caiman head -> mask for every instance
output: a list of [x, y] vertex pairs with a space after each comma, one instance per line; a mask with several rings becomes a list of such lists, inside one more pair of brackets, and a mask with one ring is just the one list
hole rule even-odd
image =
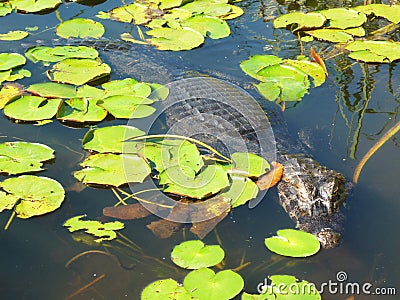
[[284, 162], [284, 171], [282, 179], [278, 186], [280, 202], [282, 206], [288, 214], [296, 223], [298, 228], [304, 231], [309, 232], [317, 236], [321, 244], [325, 248], [332, 248], [339, 244], [341, 227], [343, 219], [339, 209], [345, 198], [347, 193], [346, 188], [346, 180], [343, 175], [319, 164], [311, 158], [298, 157], [294, 157]]

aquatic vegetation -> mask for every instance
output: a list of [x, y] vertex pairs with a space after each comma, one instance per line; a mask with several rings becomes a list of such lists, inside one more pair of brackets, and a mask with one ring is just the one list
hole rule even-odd
[[0, 34], [0, 40], [6, 40], [10, 41], [19, 40], [23, 39], [29, 35], [29, 33], [25, 31], [15, 30], [17, 31], [10, 31], [6, 33], [2, 34]]
[[35, 63], [40, 61], [44, 63], [55, 62], [59, 62], [67, 58], [78, 58], [97, 59], [99, 54], [97, 50], [93, 48], [86, 46], [56, 46], [54, 47], [40, 46], [29, 47], [25, 52], [25, 55], [27, 58]]
[[0, 53], [0, 84], [6, 81], [15, 81], [22, 78], [31, 76], [31, 72], [27, 70], [19, 68], [26, 63], [25, 57], [17, 53]]
[[277, 236], [270, 237], [265, 239], [265, 245], [269, 250], [281, 255], [293, 257], [305, 257], [313, 255], [318, 252], [320, 248], [320, 244], [317, 238], [313, 235], [309, 233], [298, 230], [289, 229], [277, 230]]
[[104, 241], [112, 240], [117, 237], [115, 230], [119, 230], [124, 228], [124, 224], [118, 221], [102, 223], [98, 221], [88, 220], [81, 220], [87, 215], [80, 215], [71, 218], [66, 221], [62, 226], [67, 227], [70, 232], [73, 232], [81, 230], [85, 230], [86, 233], [94, 236], [99, 238], [94, 240], [95, 242], [100, 243]]
[[72, 37], [75, 38], [99, 38], [103, 35], [105, 31], [104, 27], [101, 23], [94, 21], [90, 19], [78, 18], [73, 18], [75, 19], [68, 20], [61, 23], [56, 27], [56, 34], [59, 36], [67, 39]]

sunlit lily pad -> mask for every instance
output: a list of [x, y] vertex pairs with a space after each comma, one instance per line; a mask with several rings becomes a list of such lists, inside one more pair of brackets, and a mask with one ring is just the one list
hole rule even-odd
[[233, 173], [239, 174], [243, 176], [254, 177], [258, 177], [265, 173], [270, 167], [269, 163], [263, 158], [255, 154], [249, 153], [240, 152], [232, 153], [232, 159], [234, 163], [234, 168]]
[[150, 21], [151, 18], [149, 14], [149, 8], [145, 5], [138, 3], [133, 3], [112, 9], [109, 13], [110, 18], [122, 22], [133, 23], [137, 25], [144, 24]]
[[134, 95], [142, 97], [146, 97], [150, 95], [152, 91], [152, 89], [150, 85], [146, 83], [142, 82], [138, 82], [138, 81], [132, 78], [126, 78], [122, 80], [115, 80], [104, 83], [102, 87], [105, 91], [106, 96], [123, 95]]
[[65, 84], [50, 82], [46, 82], [44, 83], [39, 83], [30, 85], [27, 89], [27, 91], [35, 95], [42, 96], [40, 97], [57, 98], [72, 98], [76, 97], [77, 92], [75, 86]]
[[9, 70], [16, 67], [23, 65], [27, 62], [26, 61], [25, 57], [17, 53], [0, 53], [0, 71], [4, 71]]
[[232, 183], [230, 189], [225, 193], [220, 195], [230, 199], [232, 208], [242, 205], [246, 203], [250, 200], [256, 198], [259, 191], [258, 187], [253, 181], [246, 177], [238, 176], [231, 176]]
[[89, 156], [81, 165], [84, 169], [74, 172], [74, 177], [80, 181], [87, 184], [95, 184], [113, 186], [117, 187], [126, 183], [141, 182], [150, 174], [151, 169], [143, 158], [133, 154], [125, 154], [127, 155], [106, 153], [107, 154], [97, 154]]
[[26, 57], [32, 61], [35, 62], [41, 61], [46, 62], [58, 62], [63, 60], [67, 58], [85, 58], [94, 59], [98, 57], [98, 51], [93, 48], [85, 46], [60, 46], [52, 47], [40, 46], [36, 46], [28, 49], [25, 53]]
[[313, 283], [310, 283], [304, 280], [300, 280], [293, 276], [287, 275], [272, 275], [268, 277], [271, 281], [271, 286], [265, 286], [266, 290], [264, 295], [274, 296], [274, 298], [266, 298], [267, 300], [271, 299], [282, 300], [290, 300], [294, 299], [311, 300], [321, 300], [321, 296]]
[[162, 279], [164, 280], [159, 280], [151, 283], [145, 287], [141, 294], [141, 300], [164, 300], [168, 299], [181, 300], [196, 300], [196, 298], [190, 295], [188, 291], [181, 285], [177, 284], [179, 283], [172, 279]]
[[331, 9], [319, 11], [319, 13], [323, 14], [329, 21], [329, 28], [335, 28], [344, 29], [348, 28], [361, 26], [365, 23], [367, 19], [365, 14], [360, 12], [356, 10], [344, 8], [331, 8]]
[[14, 200], [14, 210], [19, 218], [29, 218], [33, 216], [42, 215], [53, 211], [60, 207], [64, 199], [65, 192], [61, 184], [54, 180], [46, 177], [41, 177], [29, 175], [24, 175], [19, 177], [7, 179], [0, 183], [0, 187], [7, 193], [0, 193], [0, 204], [8, 202], [7, 209], [11, 209], [12, 207], [10, 199]]
[[149, 116], [154, 113], [156, 109], [148, 105], [153, 103], [153, 101], [147, 98], [137, 96], [127, 95], [114, 95], [116, 96], [111, 96], [98, 101], [97, 105], [103, 108], [115, 117], [118, 118], [132, 119], [135, 118], [143, 118]]
[[231, 9], [226, 15], [220, 16], [221, 19], [228, 20], [236, 18], [244, 14], [244, 13], [243, 9], [239, 7], [234, 5], [230, 5]]
[[70, 232], [74, 232], [80, 230], [85, 230], [86, 233], [94, 236], [99, 238], [94, 241], [98, 243], [103, 241], [114, 240], [117, 236], [115, 231], [119, 230], [124, 228], [124, 224], [118, 221], [103, 223], [98, 221], [88, 220], [80, 220], [87, 215], [79, 215], [81, 216], [76, 216], [69, 219], [62, 226], [67, 227]]
[[68, 58], [61, 61], [54, 65], [52, 69], [47, 72], [48, 77], [51, 81], [67, 83], [78, 85], [81, 85], [94, 80], [99, 79], [110, 74], [111, 68], [106, 64], [98, 60], [88, 59], [82, 59]]
[[202, 14], [215, 17], [227, 15], [231, 10], [231, 6], [226, 3], [229, 1], [223, 0], [196, 0], [198, 1], [193, 1], [184, 5], [179, 8], [187, 10], [195, 14]]
[[168, 178], [169, 182], [167, 186], [164, 190], [164, 192], [200, 199], [217, 193], [229, 185], [228, 177], [226, 172], [220, 165], [211, 165], [206, 167], [203, 171], [198, 174], [193, 178], [184, 173], [179, 166], [169, 168], [160, 174], [160, 181], [164, 175]]
[[5, 40], [9, 41], [14, 40], [20, 40], [28, 36], [29, 34], [29, 33], [25, 31], [21, 31], [17, 30], [18, 31], [9, 31], [9, 32], [4, 34], [0, 34], [0, 40]]
[[63, 102], [58, 111], [56, 116], [59, 120], [75, 122], [99, 122], [103, 120], [107, 115], [107, 111], [97, 105], [97, 99], [77, 98], [73, 98], [67, 100]]
[[288, 25], [297, 24], [296, 30], [302, 29], [306, 29], [317, 28], [322, 27], [326, 21], [325, 16], [317, 12], [315, 13], [310, 13], [295, 12], [286, 14], [280, 16], [273, 21], [274, 28], [284, 28], [288, 26]]
[[174, 247], [174, 248], [171, 254], [171, 258], [174, 263], [179, 266], [186, 269], [198, 269], [213, 266], [221, 262], [225, 255], [224, 250], [218, 245], [204, 245], [203, 241], [197, 240], [189, 240], [191, 241], [186, 241]]
[[287, 59], [289, 60], [285, 60], [285, 64], [293, 66], [301, 70], [313, 78], [313, 81], [314, 87], [318, 87], [324, 83], [326, 79], [326, 75], [323, 68], [317, 63], [306, 60], [293, 60]]
[[237, 273], [231, 270], [224, 270], [217, 273], [210, 269], [206, 268], [192, 271], [184, 278], [184, 288], [193, 296], [200, 299], [215, 300], [227, 300], [233, 298], [240, 293], [244, 286], [244, 282], [241, 276]]
[[16, 68], [18, 69], [9, 70], [0, 72], [0, 83], [4, 81], [8, 81], [10, 82], [15, 81], [21, 79], [25, 77], [31, 77], [31, 72], [28, 70], [24, 69], [20, 69]]
[[360, 61], [368, 62], [389, 63], [394, 61], [400, 59], [400, 42], [384, 41], [367, 41], [354, 41], [348, 44], [345, 49], [352, 52], [348, 55], [352, 58]]
[[56, 114], [61, 103], [61, 99], [47, 99], [42, 97], [34, 96], [23, 96], [9, 103], [4, 107], [4, 114], [10, 118], [26, 121], [36, 121], [41, 120], [50, 119]]
[[12, 84], [7, 84], [2, 87], [0, 91], [0, 109], [3, 109], [5, 105], [15, 99], [20, 97], [24, 91], [23, 92], [23, 87], [18, 85]]
[[128, 143], [124, 148], [123, 143], [130, 138], [141, 136], [146, 133], [134, 127], [128, 126], [120, 125], [118, 126], [111, 126], [94, 129], [88, 131], [84, 137], [82, 143], [84, 149], [89, 150], [95, 151], [103, 153], [107, 152], [118, 153], [122, 153], [125, 149], [125, 153], [129, 148], [129, 145], [134, 143]]
[[376, 4], [372, 4], [360, 6], [355, 7], [354, 9], [358, 11], [362, 12], [368, 15], [372, 14], [376, 16], [385, 18], [391, 22], [397, 24], [400, 22], [400, 5], [397, 4], [389, 5], [377, 3]]
[[203, 35], [199, 32], [190, 28], [177, 29], [167, 28], [155, 28], [145, 33], [153, 37], [150, 40], [151, 44], [155, 46], [160, 50], [169, 50], [176, 51], [185, 50], [189, 50], [197, 47], [204, 43], [204, 39]]
[[29, 13], [35, 13], [44, 11], [54, 9], [59, 6], [62, 2], [61, 0], [9, 0], [9, 2], [13, 8], [17, 9], [17, 10]]
[[265, 239], [265, 245], [269, 250], [281, 255], [293, 257], [305, 257], [313, 255], [318, 252], [320, 248], [320, 244], [317, 238], [313, 235], [309, 233], [298, 230], [290, 229], [286, 229], [277, 231], [277, 236], [270, 237]]
[[12, 9], [9, 3], [10, 2], [0, 2], [0, 17], [4, 16], [12, 12]]
[[230, 35], [230, 28], [226, 21], [219, 19], [219, 18], [201, 15], [196, 15], [182, 22], [181, 23], [183, 27], [189, 27], [201, 33], [205, 37], [207, 36], [213, 39], [218, 39], [226, 37]]
[[260, 75], [257, 75], [258, 72], [264, 68], [270, 66], [279, 64], [283, 62], [283, 59], [273, 55], [256, 55], [252, 56], [247, 60], [242, 61], [240, 64], [241, 69], [248, 75], [261, 81], [264, 78]]
[[338, 43], [345, 43], [353, 40], [353, 36], [340, 29], [332, 29], [322, 28], [324, 29], [320, 29], [308, 31], [306, 33], [314, 37], [315, 38], [327, 41]]
[[0, 173], [6, 173], [12, 175], [43, 170], [43, 162], [47, 161], [54, 158], [54, 150], [49, 147], [45, 145], [36, 143], [20, 142], [8, 142], [4, 143], [0, 143]]
[[104, 26], [100, 23], [90, 19], [76, 18], [74, 19], [68, 20], [61, 23], [56, 27], [56, 34], [61, 37], [66, 38], [74, 37], [75, 38], [87, 38], [89, 37], [94, 38], [98, 38], [102, 36], [105, 31]]

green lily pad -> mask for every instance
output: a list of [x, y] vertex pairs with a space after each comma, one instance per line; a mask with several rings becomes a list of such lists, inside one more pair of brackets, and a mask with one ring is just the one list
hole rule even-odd
[[9, 31], [9, 32], [4, 34], [0, 34], [0, 40], [5, 40], [9, 41], [20, 40], [28, 36], [29, 34], [29, 33], [25, 31], [21, 31], [17, 30], [18, 31]]
[[144, 159], [134, 154], [117, 154], [108, 153], [104, 154], [97, 154], [89, 156], [85, 161], [80, 164], [84, 169], [74, 172], [74, 177], [83, 183], [88, 184], [95, 184], [113, 186], [117, 187], [124, 184], [136, 182], [143, 182], [146, 177], [150, 174], [151, 170], [150, 168]]
[[238, 176], [231, 176], [232, 183], [230, 189], [225, 193], [220, 195], [230, 199], [232, 208], [242, 205], [246, 203], [250, 200], [256, 198], [259, 191], [258, 187], [253, 181], [246, 177]]
[[50, 119], [56, 114], [61, 103], [61, 99], [47, 99], [42, 97], [34, 96], [23, 96], [13, 101], [8, 103], [4, 108], [4, 113], [7, 117], [24, 121], [37, 121], [41, 120]]
[[74, 19], [68, 20], [61, 23], [56, 27], [56, 34], [61, 37], [66, 38], [72, 38], [70, 37], [79, 38], [89, 38], [87, 37], [96, 38], [102, 37], [105, 31], [104, 26], [100, 23], [90, 19], [76, 18]]
[[[9, 178], [0, 183], [0, 187], [7, 193], [0, 193], [0, 203], [3, 204], [8, 202], [7, 209], [14, 207], [14, 209], [18, 217], [25, 219], [33, 216], [42, 215], [53, 211], [60, 207], [64, 199], [65, 193], [61, 184], [54, 180], [46, 177], [41, 177], [29, 175], [24, 175], [14, 178]], [[10, 200], [14, 200], [14, 205], [10, 205]]]
[[204, 14], [204, 15], [217, 17], [226, 15], [231, 11], [231, 7], [227, 2], [229, 1], [223, 0], [198, 0], [196, 1], [190, 2], [180, 7], [182, 9], [188, 10], [189, 11], [193, 13], [191, 14]]
[[270, 101], [274, 101], [275, 100], [279, 97], [281, 93], [281, 89], [278, 83], [276, 82], [271, 81], [267, 82], [262, 82], [256, 85], [255, 86], [258, 92], [264, 97]]
[[274, 28], [284, 28], [288, 26], [293, 24], [297, 24], [296, 30], [303, 29], [309, 29], [322, 27], [326, 21], [325, 16], [320, 13], [316, 12], [317, 13], [312, 13], [292, 12], [294, 13], [285, 14], [280, 16], [273, 21]]
[[81, 58], [96, 59], [99, 54], [97, 50], [93, 48], [85, 46], [58, 46], [54, 47], [38, 46], [29, 48], [25, 53], [25, 56], [29, 59], [35, 63], [39, 61], [48, 62], [59, 62], [67, 58]]
[[267, 248], [271, 251], [281, 255], [293, 257], [305, 257], [313, 255], [318, 252], [320, 248], [320, 244], [317, 238], [313, 235], [309, 233], [298, 230], [290, 229], [286, 229], [282, 230], [278, 230], [277, 233], [278, 235], [265, 239], [265, 244]]
[[336, 43], [344, 43], [348, 42], [353, 41], [353, 36], [340, 29], [332, 29], [322, 28], [324, 29], [320, 29], [308, 31], [306, 33], [314, 37], [315, 38], [319, 39]]
[[169, 9], [176, 7], [182, 6], [183, 0], [161, 0], [159, 5], [160, 9], [164, 10]]
[[105, 97], [106, 97], [105, 92], [104, 90], [85, 84], [86, 85], [81, 86], [77, 88], [76, 97], [79, 98], [90, 98], [101, 99]]
[[7, 142], [5, 143], [0, 143], [0, 172], [5, 173], [12, 175], [43, 170], [43, 162], [54, 158], [54, 150], [49, 147], [45, 145], [36, 143], [20, 142]]
[[263, 77], [259, 75], [257, 75], [258, 72], [266, 67], [279, 64], [283, 62], [284, 61], [280, 58], [276, 56], [272, 55], [255, 55], [253, 56], [252, 56], [247, 60], [242, 61], [240, 64], [241, 69], [248, 75], [261, 81]]
[[152, 91], [152, 89], [150, 85], [146, 83], [142, 82], [138, 82], [138, 81], [132, 78], [126, 78], [122, 80], [115, 80], [104, 83], [102, 87], [105, 91], [107, 97], [111, 96], [120, 95], [134, 95], [140, 97], [146, 97], [150, 95]]
[[0, 53], [0, 71], [4, 71], [9, 70], [16, 67], [23, 65], [27, 62], [26, 61], [25, 57], [17, 53]]
[[356, 10], [344, 8], [331, 8], [331, 9], [319, 11], [319, 13], [323, 14], [329, 21], [329, 28], [336, 28], [343, 29], [361, 26], [366, 22], [367, 18], [365, 14], [360, 12]]
[[215, 300], [227, 300], [233, 298], [240, 293], [244, 286], [244, 281], [240, 275], [231, 270], [224, 270], [217, 273], [210, 269], [206, 268], [192, 271], [184, 278], [184, 288], [193, 296], [200, 299]]
[[35, 95], [42, 96], [40, 97], [55, 98], [72, 98], [76, 97], [77, 91], [75, 86], [65, 84], [50, 82], [46, 82], [44, 83], [39, 83], [30, 85], [27, 89], [27, 91]]
[[148, 84], [151, 88], [151, 93], [152, 94], [148, 95], [148, 98], [154, 101], [160, 101], [164, 100], [168, 97], [169, 93], [169, 89], [165, 86], [160, 84], [154, 83], [148, 83], [147, 86]]
[[201, 15], [196, 15], [180, 23], [184, 27], [189, 27], [199, 32], [204, 36], [208, 36], [213, 39], [218, 39], [226, 37], [230, 35], [230, 28], [226, 21], [220, 19], [216, 17], [213, 17]]
[[97, 99], [77, 98], [73, 98], [67, 100], [63, 102], [58, 111], [56, 117], [57, 119], [65, 121], [78, 122], [99, 122], [103, 120], [107, 115], [107, 111], [97, 105]]
[[36, 13], [57, 8], [62, 2], [61, 0], [9, 0], [9, 2], [13, 8], [23, 12], [30, 13]]
[[180, 285], [174, 279], [168, 278], [170, 279], [165, 279], [156, 281], [151, 283], [145, 287], [141, 294], [141, 300], [164, 300], [168, 299], [181, 300], [196, 300], [196, 298], [190, 295], [188, 291], [184, 287]]
[[231, 157], [234, 163], [234, 168], [233, 173], [239, 174], [243, 176], [254, 177], [258, 177], [266, 173], [266, 171], [270, 169], [269, 163], [263, 158], [255, 154], [249, 153], [239, 152], [235, 152], [237, 153], [233, 153]]
[[122, 22], [133, 23], [137, 25], [145, 24], [151, 20], [151, 16], [149, 14], [149, 7], [145, 5], [138, 3], [133, 3], [112, 9], [109, 13], [110, 19]]
[[0, 17], [4, 16], [11, 13], [12, 12], [12, 8], [10, 4], [8, 3], [10, 2], [0, 2]]
[[293, 66], [301, 70], [305, 73], [313, 78], [313, 81], [314, 87], [318, 87], [324, 83], [326, 79], [326, 75], [323, 68], [317, 63], [315, 62], [311, 62], [307, 60], [291, 60], [287, 59], [289, 60], [285, 60], [285, 64]]
[[96, 237], [100, 237], [94, 241], [98, 243], [103, 241], [114, 240], [117, 236], [115, 231], [119, 230], [124, 228], [124, 224], [118, 221], [112, 222], [102, 223], [98, 221], [88, 220], [80, 220], [87, 215], [79, 215], [81, 216], [76, 216], [69, 219], [62, 226], [67, 227], [70, 232], [74, 232], [80, 230], [85, 230], [85, 232]]
[[47, 76], [51, 81], [67, 83], [78, 85], [81, 85], [91, 81], [97, 80], [110, 74], [111, 68], [106, 64], [98, 60], [88, 59], [82, 59], [68, 58], [59, 62], [52, 67], [52, 69], [47, 72]]
[[[19, 98], [22, 94], [24, 92], [22, 86], [12, 85], [13, 84], [9, 84], [4, 86], [3, 86], [0, 91], [0, 109], [3, 109], [5, 105], [15, 99]], [[1, 78], [0, 81], [1, 83]]]
[[114, 95], [116, 96], [111, 96], [98, 101], [97, 105], [105, 109], [116, 118], [123, 118], [128, 119], [139, 118], [143, 118], [149, 116], [154, 113], [156, 109], [148, 105], [153, 103], [153, 101], [147, 98], [137, 96], [129, 95]]
[[355, 7], [354, 9], [368, 15], [372, 14], [376, 16], [385, 18], [391, 22], [395, 24], [396, 24], [400, 23], [400, 5], [396, 4], [390, 5], [381, 4], [377, 3], [378, 4], [372, 4], [360, 6]]
[[241, 8], [237, 6], [233, 5], [230, 4], [231, 9], [226, 15], [220, 16], [221, 19], [228, 20], [236, 18], [244, 14], [244, 10]]
[[315, 286], [315, 285], [304, 280], [299, 281], [296, 277], [288, 275], [273, 275], [268, 277], [271, 281], [271, 287], [273, 288], [268, 287], [265, 295], [274, 296], [277, 298], [268, 298], [266, 299], [287, 300], [297, 299], [300, 300], [321, 300], [321, 296]]
[[153, 45], [160, 50], [169, 50], [176, 51], [185, 50], [189, 50], [197, 47], [204, 43], [204, 39], [203, 35], [199, 32], [193, 29], [189, 28], [178, 29], [166, 28], [157, 28], [148, 31], [145, 33], [153, 37], [148, 41]]
[[394, 61], [400, 59], [400, 43], [391, 41], [370, 41], [367, 40], [363, 41], [354, 41], [348, 44], [344, 49], [351, 51], [349, 55], [352, 59], [360, 60], [366, 62], [370, 62], [389, 63]]
[[10, 82], [15, 81], [19, 79], [21, 79], [25, 77], [29, 77], [31, 76], [31, 72], [29, 70], [23, 69], [14, 69], [12, 70], [0, 71], [0, 83], [6, 81]]
[[111, 126], [94, 129], [88, 131], [84, 137], [82, 142], [83, 148], [87, 150], [96, 151], [102, 153], [108, 152], [117, 153], [128, 153], [131, 144], [134, 149], [134, 143], [125, 143], [128, 139], [144, 135], [146, 133], [134, 127], [122, 125], [118, 126]]
[[189, 240], [191, 241], [186, 241], [174, 247], [174, 248], [171, 254], [171, 258], [174, 263], [179, 266], [186, 269], [198, 269], [213, 266], [219, 264], [224, 258], [225, 254], [223, 249], [218, 245], [204, 245], [203, 241], [197, 240]]

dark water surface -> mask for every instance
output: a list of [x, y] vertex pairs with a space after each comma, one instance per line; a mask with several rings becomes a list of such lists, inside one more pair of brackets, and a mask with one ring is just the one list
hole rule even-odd
[[[100, 246], [74, 241], [62, 224], [70, 217], [86, 213], [89, 218], [102, 220], [102, 207], [113, 205], [117, 201], [110, 190], [89, 188], [77, 193], [72, 188], [76, 182], [72, 175], [86, 154], [81, 148], [81, 140], [88, 128], [69, 128], [56, 121], [49, 125], [14, 124], [2, 114], [0, 120], [0, 141], [20, 140], [44, 143], [56, 150], [56, 158], [40, 175], [56, 179], [68, 190], [65, 202], [60, 209], [51, 214], [26, 220], [15, 218], [8, 231], [0, 231], [0, 299], [64, 299], [98, 277], [102, 280], [72, 299], [140, 299], [140, 291], [153, 280], [171, 277], [181, 282], [186, 273], [175, 269], [169, 258], [171, 249], [185, 238], [194, 238], [187, 229], [185, 235], [180, 231], [171, 238], [165, 240], [155, 237], [144, 225], [157, 218], [127, 222], [123, 234], [142, 248], [142, 255], [116, 242], [109, 243], [107, 249], [119, 257], [120, 262], [109, 256], [98, 254], [86, 255], [66, 266], [69, 259], [82, 252], [92, 250], [105, 250]], [[243, 206], [232, 211], [229, 217], [218, 225], [217, 230], [227, 257], [226, 268], [236, 268], [243, 257], [252, 264], [240, 271], [245, 281], [245, 291], [255, 293], [258, 284], [268, 275], [289, 274], [319, 285], [330, 280], [335, 282], [338, 271], [347, 272], [347, 282], [370, 282], [374, 287], [395, 287], [400, 292], [399, 230], [400, 226], [399, 171], [400, 164], [398, 139], [394, 138], [386, 143], [367, 164], [346, 202], [345, 209], [346, 220], [342, 243], [338, 248], [320, 251], [317, 255], [306, 259], [289, 259], [272, 254], [264, 247], [264, 238], [283, 228], [293, 228], [294, 224], [279, 205], [276, 190], [271, 189], [261, 203], [253, 209]], [[327, 62], [330, 76], [322, 87], [311, 89], [301, 102], [285, 111], [290, 132], [301, 137], [312, 149], [312, 153], [319, 162], [341, 172], [350, 180], [357, 164], [361, 158], [383, 133], [397, 122], [397, 114], [400, 103], [400, 68], [398, 64], [362, 66], [358, 63], [343, 70], [343, 64], [350, 64], [334, 58]], [[301, 53], [296, 38], [285, 30], [273, 30], [269, 17], [286, 11], [287, 6], [297, 7], [295, 3], [244, 1], [237, 4], [246, 10], [245, 16], [229, 22], [233, 33], [230, 37], [215, 41], [208, 39], [201, 48], [181, 53], [166, 53], [197, 71], [207, 70], [244, 78], [239, 68], [239, 62], [254, 54], [270, 54], [293, 58]], [[13, 14], [0, 18], [1, 33], [36, 25], [40, 29], [22, 42], [33, 45], [39, 40], [55, 39], [54, 28], [59, 22], [54, 12], [46, 15], [25, 15]], [[117, 1], [108, 1], [93, 7], [73, 3], [61, 5], [58, 10], [60, 17], [65, 20], [75, 17], [93, 18], [99, 10], [106, 11], [121, 4]], [[123, 32], [137, 30], [130, 25], [105, 20], [106, 36], [113, 39]], [[33, 72], [32, 78], [21, 80], [22, 85], [47, 81], [43, 67], [28, 62], [26, 67]], [[0, 41], [0, 52], [24, 52], [21, 41], [13, 42]], [[340, 3], [307, 3], [300, 8], [307, 10], [341, 5]], [[398, 299], [398, 296], [356, 295], [355, 299]], [[351, 295], [324, 292], [323, 299], [346, 299]], [[203, 240], [209, 244], [217, 243], [216, 235], [212, 232]], [[0, 216], [0, 227], [4, 226], [10, 214], [4, 211]], [[105, 122], [100, 126], [123, 124], [119, 121]], [[120, 79], [119, 74], [114, 74], [111, 79]]]

